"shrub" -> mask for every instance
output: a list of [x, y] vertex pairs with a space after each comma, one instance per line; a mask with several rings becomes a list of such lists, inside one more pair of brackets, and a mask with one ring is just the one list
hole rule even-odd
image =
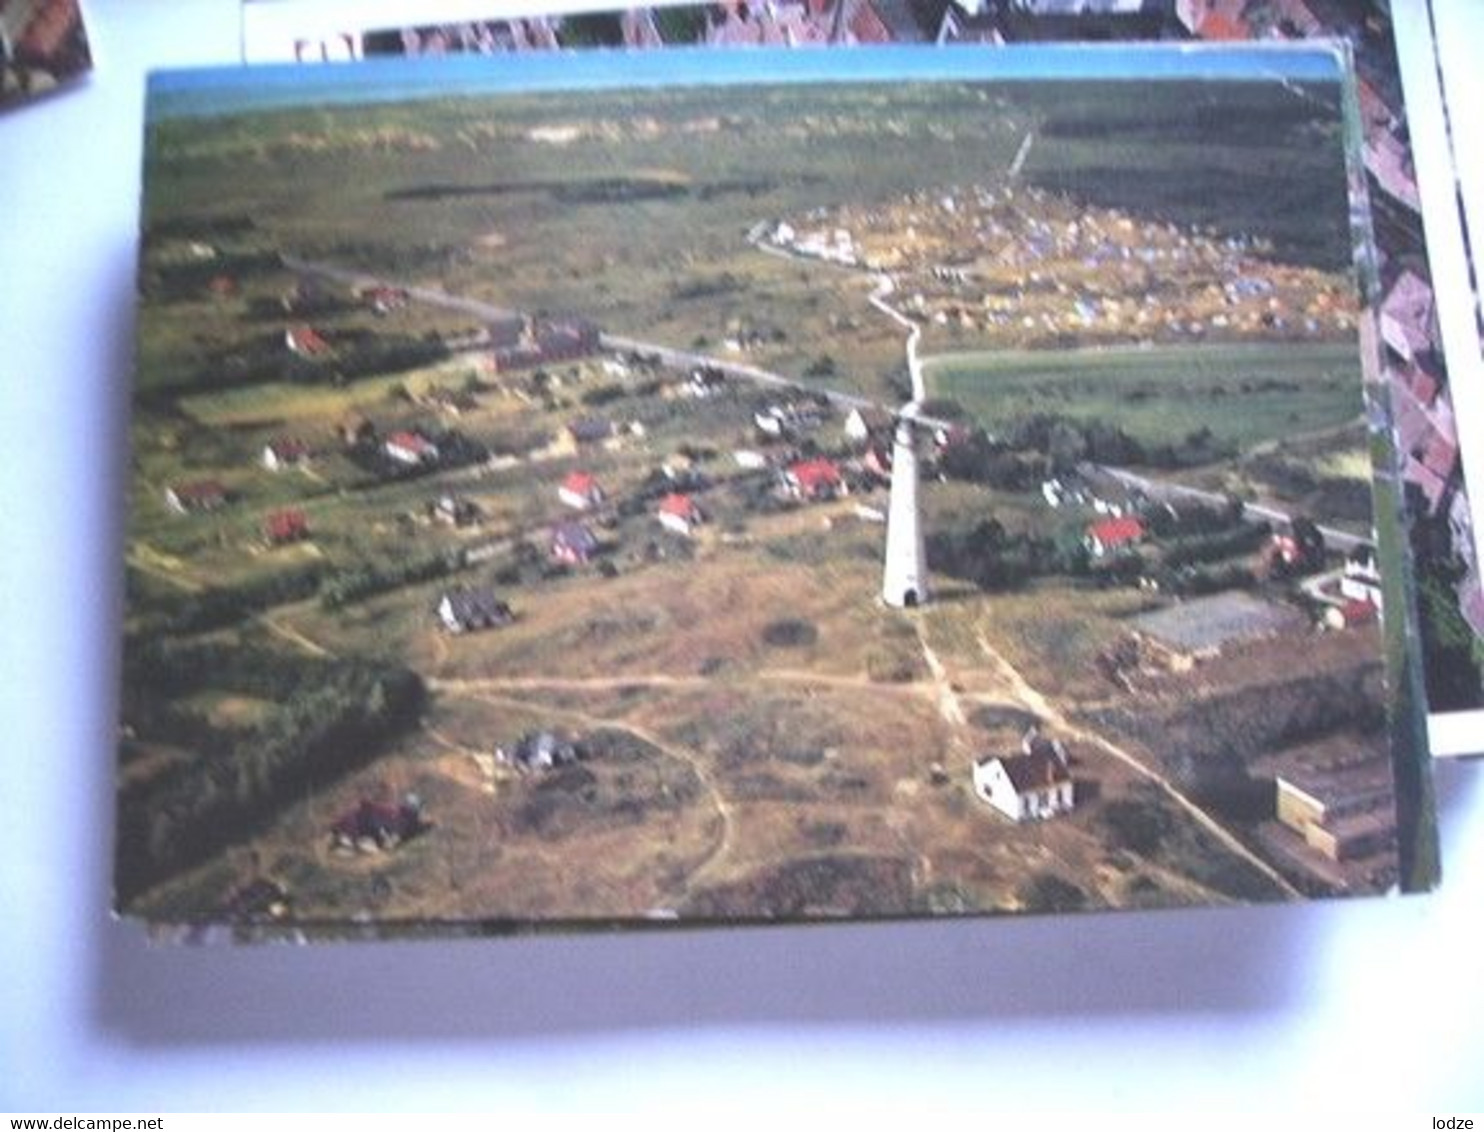
[[818, 630], [812, 622], [803, 619], [787, 618], [769, 623], [762, 631], [762, 637], [765, 643], [775, 647], [806, 647], [815, 644], [818, 639]]

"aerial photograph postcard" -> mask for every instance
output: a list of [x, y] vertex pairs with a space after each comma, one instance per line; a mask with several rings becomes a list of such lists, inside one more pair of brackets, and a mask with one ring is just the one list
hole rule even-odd
[[127, 501], [115, 901], [150, 924], [312, 934], [841, 920], [1223, 905], [1395, 892], [1428, 883], [1407, 734], [1415, 727], [1393, 559], [1401, 547], [1385, 406], [1377, 401], [1357, 117], [1342, 50], [1059, 47], [977, 53], [903, 47], [829, 52], [531, 55], [157, 74], [149, 91]]

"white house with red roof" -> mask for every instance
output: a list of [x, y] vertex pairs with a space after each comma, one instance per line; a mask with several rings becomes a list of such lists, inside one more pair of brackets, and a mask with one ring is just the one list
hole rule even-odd
[[391, 433], [383, 441], [383, 450], [389, 458], [408, 466], [418, 467], [437, 463], [440, 454], [437, 446], [419, 433], [411, 430], [404, 430]]
[[663, 498], [659, 503], [656, 514], [659, 521], [666, 529], [678, 534], [688, 536], [693, 532], [694, 528], [704, 522], [704, 515], [690, 496], [682, 493], [671, 493]]
[[784, 484], [787, 491], [795, 498], [808, 501], [833, 499], [846, 494], [846, 486], [839, 469], [834, 462], [822, 457], [792, 464], [784, 473]]
[[300, 467], [308, 463], [310, 455], [309, 445], [301, 439], [289, 437], [275, 439], [264, 446], [261, 458], [262, 465], [269, 470], [276, 471], [291, 467]]
[[1144, 524], [1138, 519], [1131, 516], [1105, 518], [1090, 525], [1086, 531], [1084, 542], [1093, 557], [1100, 558], [1132, 549], [1145, 535]]
[[577, 510], [589, 510], [602, 504], [606, 496], [594, 475], [581, 471], [574, 471], [564, 479], [558, 490], [559, 499], [566, 505]]
[[296, 355], [308, 359], [318, 359], [328, 356], [332, 351], [330, 345], [320, 333], [306, 323], [288, 327], [285, 332], [285, 343], [289, 350]]

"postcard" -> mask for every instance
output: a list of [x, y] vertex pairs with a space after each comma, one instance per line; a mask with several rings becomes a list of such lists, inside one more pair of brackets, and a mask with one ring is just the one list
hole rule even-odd
[[81, 13], [76, 0], [0, 0], [0, 110], [21, 104], [81, 77], [91, 69], [91, 56]]
[[119, 910], [153, 923], [327, 934], [761, 922], [1200, 906], [1426, 888], [1435, 871], [1407, 618], [1403, 544], [1373, 303], [1378, 290], [1347, 55], [1338, 49], [1040, 49], [608, 54], [578, 72], [550, 55], [159, 74], [150, 83], [129, 509], [116, 890]]

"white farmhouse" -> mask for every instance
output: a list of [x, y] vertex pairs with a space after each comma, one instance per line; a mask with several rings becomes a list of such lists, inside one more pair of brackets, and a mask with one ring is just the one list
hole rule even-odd
[[987, 756], [975, 762], [973, 776], [975, 794], [1012, 820], [1018, 822], [1041, 820], [1072, 811], [1074, 804], [1074, 786], [1061, 744], [1041, 739], [1027, 742], [1025, 753], [1006, 756]]

